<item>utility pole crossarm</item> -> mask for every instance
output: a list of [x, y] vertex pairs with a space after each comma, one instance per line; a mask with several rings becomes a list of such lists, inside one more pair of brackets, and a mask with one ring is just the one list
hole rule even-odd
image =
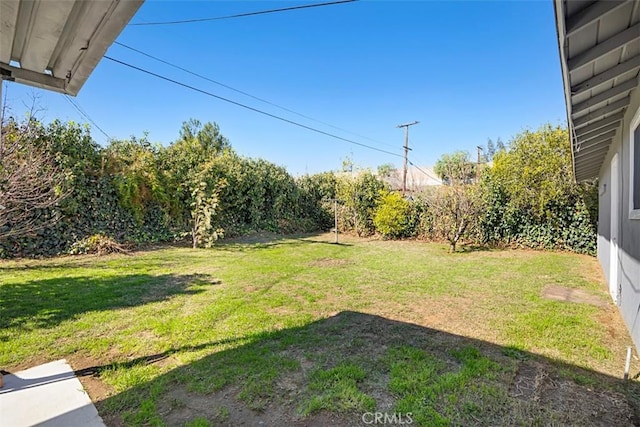
[[417, 124], [421, 123], [419, 121], [415, 121], [413, 122], [407, 123], [395, 126], [398, 128], [407, 127]]
[[405, 133], [404, 156], [403, 179], [402, 194], [404, 195], [406, 192], [406, 184], [408, 156], [408, 151], [410, 150], [409, 145], [409, 127], [415, 125], [419, 123], [419, 121], [416, 121], [408, 123], [402, 124], [397, 126], [397, 128], [405, 127]]

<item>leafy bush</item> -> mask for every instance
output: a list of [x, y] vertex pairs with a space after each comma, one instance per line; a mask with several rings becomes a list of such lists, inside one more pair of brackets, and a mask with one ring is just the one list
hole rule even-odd
[[300, 200], [301, 216], [314, 222], [320, 230], [328, 230], [334, 226], [333, 200], [336, 196], [337, 178], [333, 172], [326, 172], [313, 175], [306, 175], [297, 179], [296, 184], [300, 193]]
[[[430, 190], [410, 201], [388, 191], [386, 184], [368, 170], [354, 172], [351, 163], [346, 174], [325, 173], [294, 179], [284, 168], [263, 160], [246, 158], [235, 153], [217, 125], [194, 120], [184, 123], [177, 140], [168, 147], [150, 143], [145, 137], [113, 142], [103, 149], [91, 137], [87, 126], [56, 121], [45, 126], [30, 118], [27, 127], [13, 121], [3, 123], [3, 135], [20, 141], [22, 151], [42, 153], [50, 170], [57, 172], [54, 193], [66, 195], [56, 202], [21, 211], [31, 228], [29, 234], [11, 235], [7, 231], [16, 228], [17, 216], [0, 218], [0, 257], [56, 255], [64, 252], [109, 251], [105, 236], [112, 236], [115, 242], [155, 242], [172, 240], [176, 236], [191, 235], [197, 246], [210, 246], [216, 238], [253, 232], [307, 232], [333, 228], [333, 199], [339, 199], [338, 219], [340, 231], [367, 236], [377, 231], [386, 238], [417, 237], [448, 240], [453, 246], [460, 239], [478, 239], [484, 243], [565, 249], [591, 254], [596, 252], [597, 186], [593, 183], [574, 184], [571, 180], [571, 152], [566, 128], [548, 126], [518, 134], [506, 149], [495, 154], [493, 166], [477, 169], [467, 154], [459, 152], [442, 158], [436, 169], [450, 185]], [[52, 189], [44, 185], [41, 190], [45, 194]], [[470, 182], [479, 179], [479, 186]]]
[[393, 192], [383, 191], [375, 211], [373, 221], [376, 230], [385, 238], [395, 239], [412, 236], [414, 229], [414, 219], [412, 213], [412, 205], [401, 194]]
[[597, 186], [590, 182], [577, 184], [572, 181], [571, 154], [567, 128], [546, 125], [535, 131], [527, 131], [517, 135], [511, 143], [508, 151], [502, 151], [496, 154], [493, 166], [485, 170], [481, 178], [483, 206], [480, 224], [483, 243], [502, 243], [544, 249], [564, 249], [594, 255], [596, 251], [597, 222]]
[[[2, 231], [13, 227], [16, 218], [6, 218], [6, 227], [0, 228], [0, 257], [48, 256], [75, 251], [84, 251], [82, 242], [94, 235], [108, 235], [120, 242], [146, 243], [172, 240], [176, 236], [196, 236], [197, 246], [209, 246], [223, 233], [230, 236], [256, 231], [288, 232], [313, 231], [326, 227], [331, 217], [322, 202], [325, 191], [335, 195], [335, 180], [332, 174], [311, 180], [301, 187], [284, 168], [260, 159], [245, 158], [235, 153], [217, 125], [194, 120], [184, 123], [177, 141], [167, 147], [150, 143], [146, 137], [111, 142], [108, 147], [102, 148], [91, 138], [88, 127], [55, 121], [45, 126], [32, 119], [29, 126], [19, 126], [14, 122], [3, 124], [3, 135], [19, 138], [24, 149], [41, 152], [60, 176], [55, 191], [66, 195], [62, 201], [29, 210], [25, 220], [34, 223], [29, 234], [3, 236]], [[26, 132], [32, 128], [39, 132]]]
[[374, 234], [375, 228], [373, 221], [373, 214], [380, 198], [381, 191], [387, 189], [387, 185], [369, 171], [361, 171], [355, 175], [347, 174], [338, 177], [336, 183], [336, 196], [339, 200], [341, 204], [339, 208], [339, 227], [342, 231], [353, 232], [359, 236], [368, 236]]

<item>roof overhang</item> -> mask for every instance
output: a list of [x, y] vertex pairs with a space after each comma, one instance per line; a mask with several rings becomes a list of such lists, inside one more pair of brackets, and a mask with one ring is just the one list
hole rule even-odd
[[613, 139], [621, 134], [623, 114], [630, 102], [630, 92], [638, 88], [640, 64], [640, 0], [554, 0], [557, 33], [569, 129], [572, 147], [573, 165], [576, 181], [582, 181], [597, 177]]
[[128, 23], [142, 4], [144, 0], [7, 0], [1, 0], [0, 5], [0, 72], [2, 80], [10, 80], [75, 96], [81, 88], [109, 47]]

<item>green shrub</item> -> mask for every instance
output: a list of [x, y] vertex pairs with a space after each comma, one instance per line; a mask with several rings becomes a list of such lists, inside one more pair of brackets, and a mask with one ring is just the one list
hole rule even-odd
[[[70, 193], [58, 205], [30, 211], [27, 220], [33, 223], [32, 233], [0, 237], [0, 257], [33, 256], [50, 256], [70, 252], [79, 253], [87, 250], [85, 246], [94, 235], [112, 236], [117, 242], [147, 243], [173, 240], [176, 236], [197, 235], [198, 245], [209, 246], [217, 237], [237, 235], [253, 231], [289, 232], [314, 231], [328, 227], [333, 216], [321, 201], [335, 194], [335, 177], [331, 174], [323, 174], [300, 185], [284, 168], [264, 160], [241, 157], [235, 153], [216, 125], [192, 120], [184, 124], [177, 141], [167, 147], [152, 143], [145, 137], [112, 142], [104, 149], [91, 138], [88, 127], [72, 123], [53, 122], [46, 126], [35, 122], [38, 132], [25, 132], [26, 126], [4, 127], [3, 138], [22, 132], [19, 136], [28, 150], [32, 147], [42, 151], [64, 177], [62, 190]], [[204, 183], [206, 191], [194, 192], [194, 184]], [[9, 228], [15, 218], [7, 218]]]
[[338, 177], [336, 183], [336, 196], [340, 202], [338, 214], [339, 229], [346, 232], [352, 232], [360, 236], [368, 236], [374, 234], [375, 228], [373, 221], [373, 215], [381, 195], [381, 191], [386, 189], [387, 185], [369, 171], [365, 170], [360, 172], [355, 175], [346, 174]]
[[483, 207], [480, 219], [481, 240], [485, 243], [514, 245], [543, 249], [560, 249], [595, 255], [597, 230], [597, 185], [591, 182], [576, 184], [573, 179], [570, 141], [565, 127], [545, 125], [534, 131], [526, 131], [514, 137], [507, 151], [502, 151], [494, 157], [493, 166], [486, 168], [481, 178], [482, 201]]
[[414, 223], [411, 204], [398, 193], [383, 191], [374, 213], [373, 222], [376, 230], [385, 238], [395, 239], [412, 236], [414, 229]]

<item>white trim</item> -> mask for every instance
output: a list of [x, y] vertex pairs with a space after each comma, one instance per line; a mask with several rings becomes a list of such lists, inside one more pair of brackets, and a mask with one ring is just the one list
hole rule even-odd
[[629, 172], [629, 220], [640, 220], [640, 207], [634, 208], [634, 186], [640, 185], [640, 183], [634, 183], [634, 164], [635, 148], [636, 142], [640, 145], [640, 141], [635, 141], [634, 140], [634, 135], [635, 131], [640, 125], [640, 106], [636, 111], [631, 121], [629, 129], [629, 140], [630, 144], [629, 149], [629, 163], [630, 167]]
[[620, 186], [621, 182], [620, 169], [619, 154], [615, 153], [612, 158], [610, 164], [610, 218], [609, 253], [609, 289], [611, 297], [616, 304], [619, 304], [619, 289], [618, 285], [619, 279], [619, 244], [620, 228], [621, 198]]

